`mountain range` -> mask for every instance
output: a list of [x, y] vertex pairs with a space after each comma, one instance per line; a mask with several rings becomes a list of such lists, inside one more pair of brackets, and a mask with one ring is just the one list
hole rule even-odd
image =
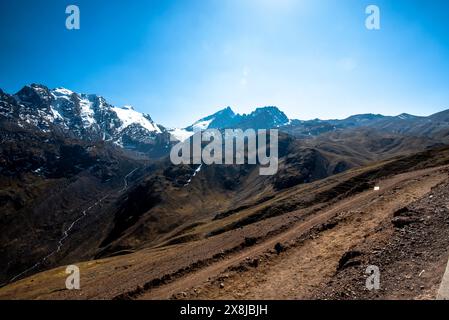
[[326, 133], [360, 127], [373, 128], [386, 132], [430, 137], [438, 135], [444, 138], [447, 134], [447, 124], [449, 120], [449, 109], [427, 117], [420, 117], [404, 113], [397, 116], [385, 116], [377, 114], [366, 114], [354, 115], [342, 120], [304, 120], [290, 119], [275, 106], [258, 108], [249, 114], [237, 114], [229, 107], [207, 116], [184, 128], [167, 129], [162, 125], [156, 124], [148, 114], [140, 113], [130, 106], [116, 107], [109, 104], [103, 97], [92, 94], [80, 94], [64, 88], [50, 89], [40, 84], [32, 84], [11, 95], [0, 90], [0, 117], [15, 123], [21, 127], [34, 127], [44, 132], [56, 132], [68, 137], [88, 141], [102, 141], [109, 142], [125, 149], [141, 152], [154, 157], [166, 155], [170, 145], [170, 135], [178, 140], [186, 140], [197, 130], [234, 128], [247, 129], [265, 129], [276, 128], [291, 135], [302, 138], [313, 137]]
[[41, 85], [33, 84], [23, 88], [14, 95], [9, 95], [0, 90], [0, 117], [15, 123], [21, 127], [33, 127], [43, 132], [54, 132], [72, 138], [87, 141], [104, 141], [128, 149], [151, 153], [156, 155], [169, 146], [169, 136], [165, 128], [154, 123], [149, 115], [140, 113], [128, 106], [120, 108], [108, 104], [104, 98], [96, 95], [88, 94], [78, 94], [64, 88], [50, 89]]
[[[260, 239], [280, 233], [293, 221], [304, 221], [328, 205], [360, 194], [373, 187], [373, 183], [401, 173], [448, 164], [449, 124], [449, 109], [427, 117], [409, 115], [387, 116], [372, 114], [355, 115], [343, 120], [292, 120], [276, 107], [259, 108], [248, 114], [236, 114], [229, 106], [184, 128], [170, 129], [154, 122], [151, 117], [128, 107], [119, 108], [108, 104], [105, 99], [96, 95], [79, 94], [63, 88], [49, 89], [42, 85], [33, 84], [25, 87], [15, 94], [8, 94], [0, 90], [0, 258], [0, 284], [7, 285], [52, 268], [82, 261], [93, 261], [128, 275], [126, 269], [136, 266], [119, 257], [133, 256], [143, 260], [152, 271], [140, 275], [148, 283], [161, 275], [173, 274], [200, 261], [215, 261], [228, 254], [251, 246]], [[273, 176], [259, 176], [257, 165], [172, 165], [168, 156], [174, 137], [180, 140], [188, 139], [194, 132], [208, 128], [279, 129], [279, 171]], [[102, 296], [117, 295], [135, 290], [123, 283]], [[198, 246], [197, 251], [185, 250]]]

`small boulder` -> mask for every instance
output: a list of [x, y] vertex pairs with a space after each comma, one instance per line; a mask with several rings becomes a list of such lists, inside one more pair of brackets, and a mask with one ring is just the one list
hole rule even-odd
[[402, 228], [413, 223], [419, 222], [419, 219], [413, 217], [403, 216], [397, 216], [392, 219], [392, 224], [397, 228]]
[[277, 243], [276, 244], [274, 248], [275, 249], [277, 254], [279, 255], [283, 250], [284, 252], [284, 246], [280, 243], [279, 242]]

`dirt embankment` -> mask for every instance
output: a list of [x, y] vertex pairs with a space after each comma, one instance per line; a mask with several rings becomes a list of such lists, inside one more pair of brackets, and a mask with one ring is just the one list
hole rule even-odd
[[[435, 299], [448, 260], [449, 254], [449, 183], [443, 182], [419, 199], [397, 210], [380, 224], [378, 228], [379, 232], [353, 248], [351, 252], [357, 252], [358, 256], [349, 261], [327, 282], [318, 287], [312, 296], [316, 298], [335, 299]], [[365, 283], [368, 276], [365, 272], [367, 265], [374, 265], [378, 267], [380, 272], [380, 290], [367, 290]]]
[[[426, 202], [436, 197], [435, 192], [449, 193], [447, 185], [441, 184], [448, 179], [447, 168], [416, 171], [399, 175], [379, 182], [380, 192], [368, 191], [346, 199], [302, 222], [285, 232], [238, 254], [167, 284], [143, 293], [139, 298], [144, 299], [167, 298], [212, 299], [295, 299], [328, 298], [346, 299], [351, 298], [434, 298], [449, 254], [449, 238], [443, 235], [447, 230], [447, 212], [439, 206], [448, 198], [438, 193], [440, 204], [431, 205]], [[366, 276], [365, 271], [368, 265], [377, 265], [381, 272], [381, 290], [369, 292], [365, 285]], [[404, 207], [410, 207], [414, 215], [401, 217]]]

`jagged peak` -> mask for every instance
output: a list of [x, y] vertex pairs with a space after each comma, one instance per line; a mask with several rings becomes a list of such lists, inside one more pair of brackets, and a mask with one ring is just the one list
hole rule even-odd
[[227, 106], [227, 107], [217, 112], [216, 114], [226, 114], [235, 115], [235, 113], [230, 106]]
[[201, 121], [208, 120], [218, 117], [216, 116], [226, 116], [233, 117], [236, 115], [229, 105], [228, 107], [222, 109], [218, 111], [213, 114], [203, 118], [202, 118], [197, 122]]
[[49, 91], [48, 87], [45, 86], [40, 84], [32, 83], [33, 84], [26, 85], [19, 90], [16, 94], [17, 95], [29, 92], [34, 92], [38, 93], [42, 91], [42, 90]]
[[263, 107], [259, 107], [254, 110], [249, 116], [253, 116], [264, 115], [264, 114], [272, 116], [277, 119], [283, 123], [285, 123], [289, 122], [289, 119], [286, 114], [277, 107], [275, 106], [267, 106]]
[[19, 102], [28, 105], [35, 105], [41, 107], [50, 103], [51, 99], [51, 94], [47, 86], [33, 83], [25, 86], [15, 94], [13, 95], [14, 99]]
[[271, 111], [282, 112], [277, 106], [266, 106], [262, 107], [257, 107], [255, 110], [255, 112], [267, 111]]

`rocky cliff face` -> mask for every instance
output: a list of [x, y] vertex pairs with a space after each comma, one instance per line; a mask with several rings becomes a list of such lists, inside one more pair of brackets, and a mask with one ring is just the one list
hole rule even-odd
[[164, 154], [169, 145], [169, 135], [163, 127], [155, 123], [149, 115], [140, 113], [128, 106], [120, 108], [108, 104], [104, 98], [93, 94], [79, 94], [64, 88], [50, 89], [42, 85], [33, 84], [23, 88], [13, 96], [0, 91], [0, 117], [17, 124], [22, 127], [34, 127], [44, 132], [56, 132], [68, 137], [93, 142], [106, 141], [125, 148], [152, 154], [156, 156]]

